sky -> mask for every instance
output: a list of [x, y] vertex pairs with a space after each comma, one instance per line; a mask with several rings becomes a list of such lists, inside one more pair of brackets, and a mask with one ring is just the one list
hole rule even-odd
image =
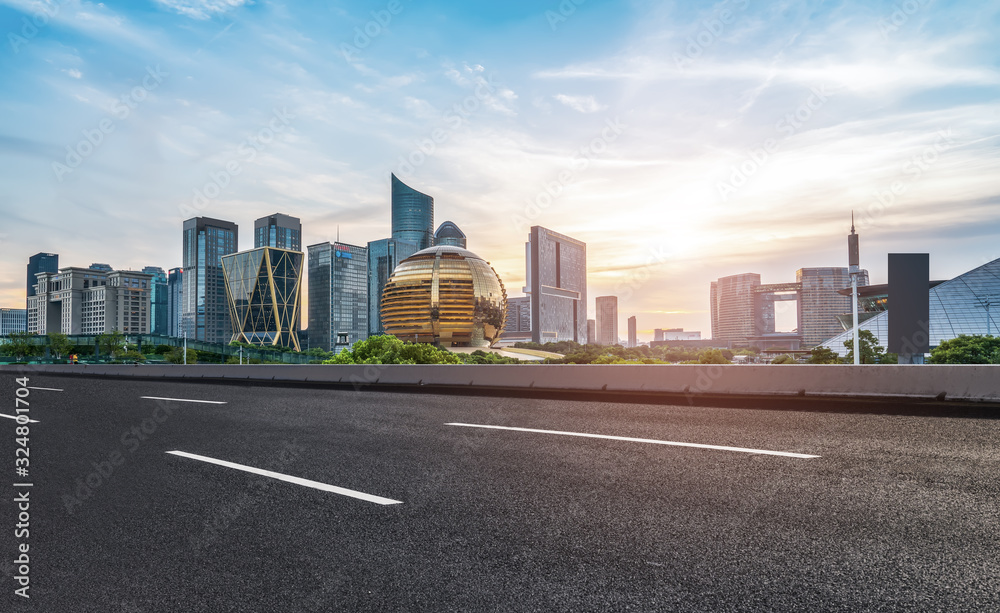
[[636, 315], [640, 340], [650, 340], [653, 329], [681, 327], [710, 336], [709, 282], [723, 276], [755, 271], [765, 283], [793, 281], [798, 267], [847, 266], [847, 234], [855, 211], [862, 260], [874, 283], [885, 282], [889, 252], [930, 252], [932, 278], [948, 279], [1000, 256], [1000, 2], [852, 2], [513, 0], [504, 3], [391, 0], [280, 3], [263, 0], [170, 0], [115, 2], [0, 0], [0, 295], [0, 306], [24, 308], [26, 260], [36, 252], [57, 252], [63, 267], [105, 262], [117, 269], [180, 267], [182, 220], [203, 215], [239, 223], [241, 249], [253, 248], [252, 220], [277, 211], [302, 218], [304, 245], [337, 239], [358, 245], [390, 235], [390, 173], [435, 199], [435, 225], [451, 219], [468, 235], [468, 248], [493, 264], [511, 296], [521, 295], [525, 276], [524, 245], [530, 226], [540, 225], [587, 242], [589, 312], [596, 296], [619, 295], [621, 337], [628, 316]]

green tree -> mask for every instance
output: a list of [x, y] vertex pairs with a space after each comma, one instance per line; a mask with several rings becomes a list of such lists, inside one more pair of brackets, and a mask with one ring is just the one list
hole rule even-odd
[[702, 364], [730, 364], [730, 361], [726, 359], [721, 350], [717, 349], [707, 349], [699, 355], [698, 361]]
[[[886, 353], [885, 348], [878, 344], [878, 339], [870, 330], [860, 330], [859, 334], [860, 344], [860, 364], [871, 364], [890, 363], [890, 355]], [[854, 342], [852, 338], [844, 342], [845, 347], [849, 350], [845, 360], [846, 364], [853, 364], [854, 356]]]
[[22, 331], [16, 331], [9, 334], [6, 341], [0, 346], [5, 354], [15, 357], [16, 361], [21, 361], [26, 358], [34, 356], [39, 353], [39, 346], [35, 345], [33, 341], [35, 334]]
[[[184, 348], [180, 347], [176, 347], [164, 356], [167, 362], [174, 364], [184, 364]], [[198, 362], [197, 353], [194, 349], [189, 348], [187, 351], [187, 364], [195, 364]]]
[[807, 363], [812, 364], [839, 364], [841, 361], [837, 353], [826, 347], [818, 346], [813, 348]]
[[116, 359], [126, 352], [124, 335], [119, 330], [115, 329], [108, 333], [99, 335], [97, 340], [101, 352]]
[[795, 359], [791, 355], [785, 354], [781, 354], [772, 359], [770, 363], [773, 364], [795, 364]]
[[975, 335], [961, 335], [956, 338], [942, 342], [931, 351], [929, 363], [936, 364], [1000, 364], [1000, 337]]
[[63, 355], [70, 353], [73, 347], [73, 345], [66, 334], [56, 332], [52, 332], [47, 335], [50, 348], [52, 353], [59, 359], [61, 359]]
[[323, 362], [325, 364], [460, 364], [461, 361], [457, 355], [429, 344], [404, 342], [392, 335], [378, 335], [357, 342], [350, 348], [346, 348], [332, 358]]

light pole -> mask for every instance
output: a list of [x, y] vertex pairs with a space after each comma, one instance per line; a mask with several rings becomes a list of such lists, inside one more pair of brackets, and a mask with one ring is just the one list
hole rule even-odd
[[183, 364], [187, 366], [187, 335], [185, 330], [184, 334], [183, 351]]
[[852, 294], [853, 330], [853, 343], [854, 347], [853, 356], [853, 361], [856, 366], [860, 364], [859, 320], [858, 311], [858, 275], [860, 274], [859, 257], [859, 238], [855, 231], [854, 220], [854, 215], [852, 210], [852, 222], [851, 233], [848, 238], [849, 240], [849, 273], [851, 278]]
[[977, 297], [977, 301], [985, 308], [986, 314], [987, 332], [987, 336], [992, 336], [991, 329], [991, 318], [990, 313], [992, 296], [987, 296], [983, 298]]

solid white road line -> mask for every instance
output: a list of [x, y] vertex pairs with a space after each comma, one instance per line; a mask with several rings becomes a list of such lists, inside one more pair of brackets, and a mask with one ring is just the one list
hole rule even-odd
[[[17, 417], [15, 416], [8, 415], [4, 414], [0, 414], [0, 417], [3, 417], [17, 420]], [[40, 423], [36, 420], [29, 419], [28, 422], [31, 423]]]
[[502, 426], [458, 423], [447, 423], [444, 425], [504, 430], [548, 434], [552, 434], [613, 440], [666, 445], [707, 449], [769, 455], [807, 459], [821, 457], [816, 455], [735, 447], [679, 442], [596, 434], [570, 432]]
[[166, 401], [187, 402], [194, 403], [217, 404], [227, 404], [227, 401], [215, 401], [207, 400], [187, 399], [156, 397], [142, 396], [141, 398], [145, 399], [162, 400]]
[[348, 489], [330, 485], [310, 480], [225, 461], [175, 450], [166, 453], [201, 461], [273, 478], [279, 480], [355, 498], [382, 505], [400, 504], [403, 502]]
[[61, 392], [65, 390], [62, 389], [50, 388], [40, 387], [36, 387], [28, 386], [28, 389], [38, 390], [51, 391]]

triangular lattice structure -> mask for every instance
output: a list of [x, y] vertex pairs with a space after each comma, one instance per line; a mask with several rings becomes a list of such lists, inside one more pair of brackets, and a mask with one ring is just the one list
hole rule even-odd
[[281, 346], [301, 350], [297, 334], [300, 304], [300, 287], [303, 259], [303, 253], [271, 247], [263, 247], [257, 249], [224, 256], [222, 260], [226, 290], [234, 332], [231, 340], [264, 346]]

